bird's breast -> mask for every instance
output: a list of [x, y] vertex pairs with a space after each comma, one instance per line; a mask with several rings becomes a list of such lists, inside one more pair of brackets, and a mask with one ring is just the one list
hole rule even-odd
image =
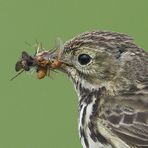
[[[88, 95], [89, 98], [81, 98], [80, 100], [79, 107], [79, 134], [80, 138], [83, 148], [104, 148], [104, 147], [108, 148], [112, 148], [112, 147], [107, 141], [106, 139], [103, 135], [102, 136], [98, 130], [97, 123], [96, 125], [97, 119], [96, 112], [98, 111], [99, 99], [95, 97], [94, 92], [93, 95]], [[90, 99], [89, 101], [86, 99]], [[84, 100], [82, 101], [81, 99], [82, 99]]]
[[95, 99], [93, 99], [93, 101], [91, 103], [87, 104], [84, 102], [81, 104], [81, 107], [79, 111], [79, 134], [80, 138], [83, 148], [102, 148], [104, 147], [103, 144], [99, 143], [95, 140], [93, 140], [91, 136], [92, 136], [92, 129], [93, 131], [92, 127], [90, 127], [91, 122], [92, 124], [91, 118], [93, 115], [93, 107], [95, 103]]

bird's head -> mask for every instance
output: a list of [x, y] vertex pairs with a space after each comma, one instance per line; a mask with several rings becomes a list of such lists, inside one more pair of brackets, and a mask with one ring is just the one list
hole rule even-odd
[[132, 54], [134, 48], [138, 48], [133, 42], [132, 38], [126, 35], [118, 33], [102, 31], [96, 31], [92, 32], [84, 33], [76, 37], [71, 40], [66, 42], [64, 45], [63, 50], [61, 50], [59, 55], [59, 59], [62, 63], [61, 67], [60, 69], [69, 75], [69, 76], [73, 81], [76, 87], [77, 87], [80, 83], [82, 87], [91, 89], [95, 89], [103, 86], [113, 90], [115, 86], [118, 87], [116, 84], [120, 85], [119, 81], [120, 81], [124, 84], [129, 82], [126, 82], [129, 76], [127, 76], [128, 70], [125, 73], [125, 66], [127, 62], [131, 60]]

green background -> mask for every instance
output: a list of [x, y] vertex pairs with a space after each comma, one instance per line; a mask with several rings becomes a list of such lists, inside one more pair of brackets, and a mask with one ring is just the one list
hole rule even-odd
[[53, 74], [54, 79], [46, 78], [42, 80], [37, 80], [35, 74], [33, 75], [23, 74], [12, 82], [8, 80], [15, 74], [14, 65], [20, 55], [21, 51], [26, 50], [31, 54], [35, 53], [33, 49], [25, 44], [24, 41], [34, 44], [36, 39], [42, 42], [45, 48], [53, 48], [55, 39], [60, 36], [65, 41], [82, 32], [98, 29], [114, 31], [126, 33], [133, 36], [137, 44], [139, 44], [143, 49], [148, 49], [148, 1], [146, 0], [96, 0], [39, 0], [0, 0], [0, 64], [1, 68], [0, 72], [0, 148], [82, 148], [78, 138], [77, 121], [77, 96], [70, 81], [68, 80], [67, 76], [61, 73]]

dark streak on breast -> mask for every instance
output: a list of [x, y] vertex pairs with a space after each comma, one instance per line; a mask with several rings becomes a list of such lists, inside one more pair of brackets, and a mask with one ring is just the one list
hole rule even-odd
[[85, 106], [83, 111], [82, 120], [82, 124], [84, 127], [85, 122], [86, 112], [87, 106]]
[[90, 136], [95, 143], [97, 140], [101, 143], [103, 144], [107, 144], [107, 141], [104, 136], [100, 134], [97, 128], [97, 125], [93, 124], [94, 123], [89, 123], [88, 127], [89, 127], [91, 134], [90, 132]]
[[89, 144], [87, 138], [85, 134], [84, 129], [80, 128], [81, 136], [81, 138], [84, 138], [84, 142], [87, 148], [89, 148]]

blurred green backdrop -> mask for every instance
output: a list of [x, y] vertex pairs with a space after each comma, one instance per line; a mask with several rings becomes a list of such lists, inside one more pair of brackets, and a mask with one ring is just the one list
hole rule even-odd
[[65, 41], [82, 32], [97, 29], [116, 31], [126, 33], [132, 35], [138, 44], [145, 49], [148, 49], [148, 7], [148, 0], [143, 0], [139, 1], [133, 0], [109, 0], [111, 1], [103, 0], [74, 0], [76, 1], [68, 0], [0, 0], [0, 62], [1, 66], [0, 85], [0, 148], [82, 148], [78, 138], [77, 121], [77, 97], [72, 85], [66, 76], [60, 73], [53, 75], [54, 79], [46, 78], [43, 80], [37, 80], [35, 75], [29, 75], [23, 74], [12, 82], [8, 80], [15, 74], [14, 65], [22, 50], [27, 50], [30, 54], [35, 52], [32, 49], [23, 42], [25, 41], [34, 44], [36, 39], [42, 42], [45, 48], [53, 48], [56, 37], [60, 37]]

